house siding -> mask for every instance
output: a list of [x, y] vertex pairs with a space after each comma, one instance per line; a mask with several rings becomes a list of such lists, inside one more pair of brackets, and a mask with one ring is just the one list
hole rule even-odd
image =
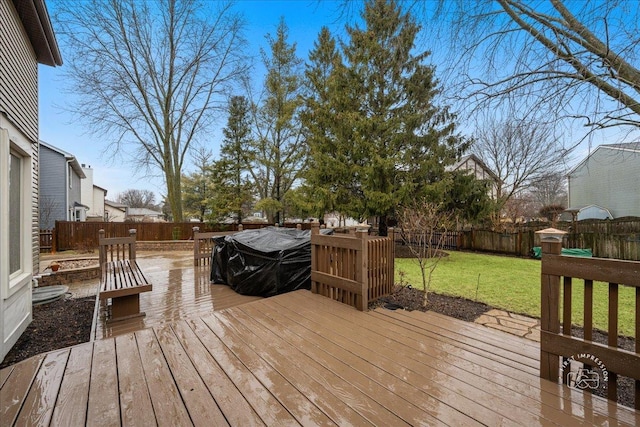
[[640, 153], [628, 150], [621, 150], [604, 147], [599, 147], [595, 152], [569, 174], [569, 201], [570, 207], [580, 207], [594, 204], [609, 209], [614, 218], [629, 216], [640, 216], [640, 188], [637, 184], [640, 180]]
[[[24, 156], [30, 159], [28, 166], [30, 181], [28, 185], [31, 190], [30, 201], [25, 208], [30, 209], [27, 215], [32, 225], [19, 237], [32, 244], [25, 254], [25, 269], [18, 280], [11, 278], [8, 272], [8, 257], [0, 263], [0, 286], [3, 290], [0, 300], [0, 360], [4, 357], [32, 320], [31, 282], [33, 273], [39, 271], [39, 225], [38, 200], [38, 72], [36, 55], [13, 4], [6, 0], [0, 0], [0, 128], [8, 132], [10, 144], [16, 144]], [[8, 191], [9, 182], [1, 182], [2, 191]], [[0, 232], [7, 235], [6, 224]]]
[[57, 152], [40, 144], [40, 187], [39, 187], [41, 203], [41, 208], [47, 212], [41, 212], [40, 219], [40, 228], [47, 229], [53, 228], [55, 224], [55, 220], [67, 220], [68, 205], [66, 189], [66, 175], [68, 167], [64, 156]]
[[0, 111], [4, 112], [9, 120], [15, 124], [27, 137], [31, 141], [38, 141], [38, 86], [37, 82], [38, 72], [35, 53], [28, 40], [28, 36], [20, 23], [16, 10], [10, 2], [4, 0], [0, 2], [0, 62]]

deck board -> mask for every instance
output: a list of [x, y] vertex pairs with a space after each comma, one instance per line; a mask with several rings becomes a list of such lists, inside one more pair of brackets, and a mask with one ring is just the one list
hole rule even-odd
[[138, 254], [137, 263], [144, 272], [146, 278], [153, 286], [153, 291], [140, 293], [140, 311], [146, 314], [142, 317], [135, 317], [114, 322], [107, 322], [108, 318], [106, 308], [101, 305], [98, 314], [94, 339], [102, 339], [130, 333], [147, 328], [175, 322], [185, 318], [206, 316], [216, 310], [220, 310], [259, 299], [261, 297], [241, 295], [231, 290], [229, 286], [220, 284], [212, 285], [209, 280], [210, 266], [193, 266], [193, 252], [187, 256], [176, 259], [163, 257], [156, 254], [149, 256]]
[[126, 361], [126, 363], [120, 363], [118, 369], [118, 378], [120, 394], [121, 419], [123, 426], [153, 426], [157, 423], [151, 402], [146, 377], [145, 379], [144, 370], [138, 349], [135, 334], [128, 334], [115, 337], [117, 361]]
[[0, 414], [3, 426], [16, 424], [91, 425], [382, 425], [640, 425], [640, 412], [539, 378], [532, 370], [537, 364], [537, 345], [511, 335], [476, 325], [427, 313], [380, 310], [365, 313], [306, 291], [297, 291], [285, 295], [264, 299], [118, 336], [38, 356], [0, 371]]
[[86, 408], [87, 406], [89, 391], [89, 383], [85, 379], [90, 376], [91, 372], [92, 346], [89, 343], [71, 348], [67, 364], [54, 411], [51, 423], [53, 425], [67, 426], [84, 425], [86, 422], [86, 411], [78, 411], [77, 408]]

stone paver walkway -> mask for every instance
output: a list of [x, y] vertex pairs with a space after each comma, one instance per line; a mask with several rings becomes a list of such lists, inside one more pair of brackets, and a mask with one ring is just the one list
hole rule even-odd
[[476, 318], [475, 323], [481, 324], [487, 327], [499, 330], [523, 337], [540, 343], [540, 320], [538, 319], [511, 313], [501, 310], [493, 309]]

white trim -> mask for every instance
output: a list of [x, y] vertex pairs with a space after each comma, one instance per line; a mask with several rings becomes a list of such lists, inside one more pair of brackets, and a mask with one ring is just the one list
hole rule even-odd
[[33, 272], [32, 223], [32, 216], [31, 205], [32, 201], [31, 186], [32, 147], [25, 138], [18, 134], [10, 136], [8, 130], [0, 128], [0, 163], [5, 166], [0, 177], [0, 186], [3, 190], [0, 199], [1, 206], [0, 233], [0, 252], [9, 253], [10, 249], [9, 236], [10, 219], [9, 200], [10, 180], [9, 175], [10, 155], [13, 154], [21, 158], [21, 175], [20, 200], [21, 204], [20, 215], [20, 248], [21, 252], [19, 269], [11, 275], [10, 270], [9, 257], [0, 257], [0, 276], [2, 280], [0, 287], [0, 297], [6, 300], [26, 285], [30, 285]]

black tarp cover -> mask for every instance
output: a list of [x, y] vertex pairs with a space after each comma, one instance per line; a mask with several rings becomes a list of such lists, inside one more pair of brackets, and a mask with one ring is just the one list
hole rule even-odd
[[[256, 230], [247, 230], [231, 235], [214, 238], [215, 245], [213, 249], [210, 278], [211, 282], [226, 284], [239, 294], [268, 297], [300, 289], [311, 289], [311, 259], [310, 230], [302, 230], [268, 227]], [[320, 230], [324, 234], [332, 234], [332, 229]]]

